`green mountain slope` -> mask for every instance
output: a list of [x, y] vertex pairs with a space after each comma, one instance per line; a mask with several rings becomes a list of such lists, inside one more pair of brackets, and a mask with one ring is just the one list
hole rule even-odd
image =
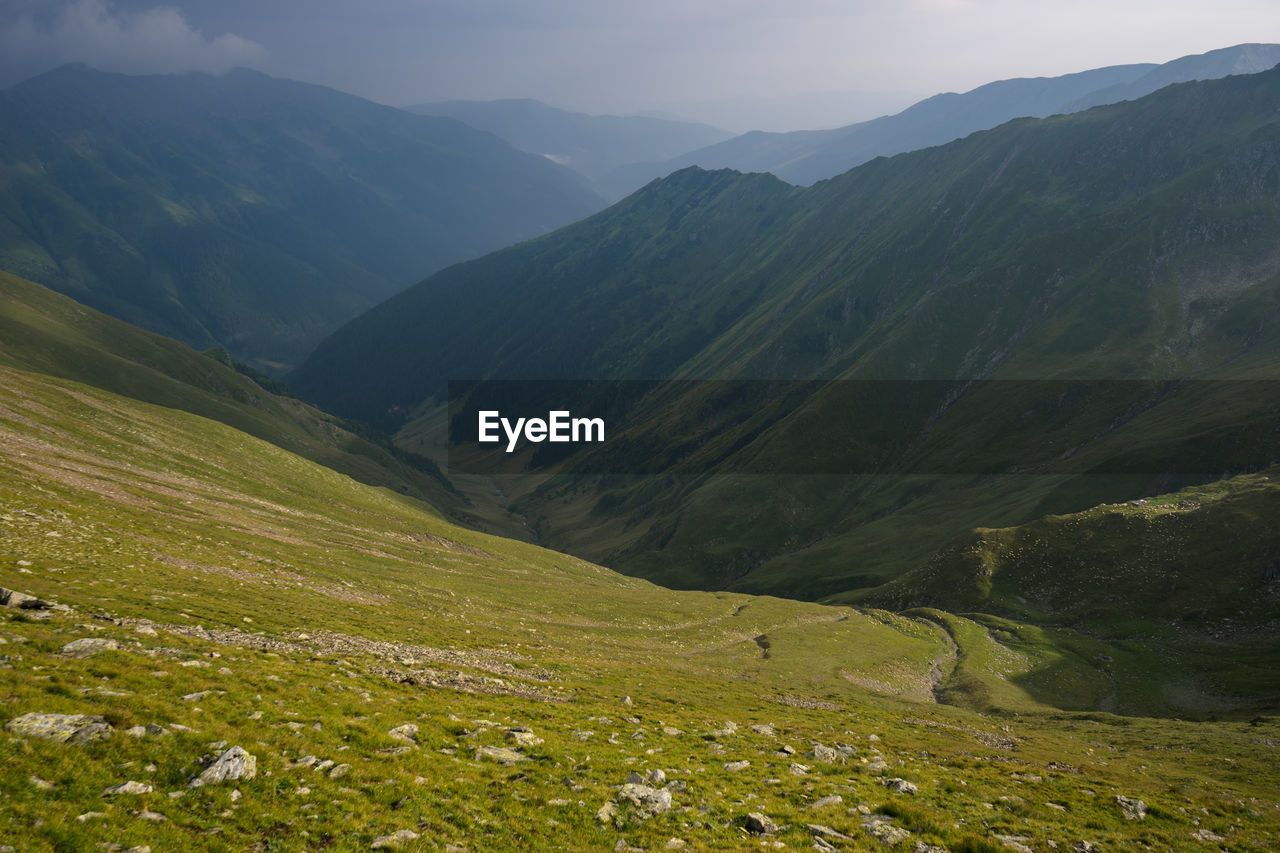
[[[302, 844], [354, 852], [397, 841], [409, 850], [458, 845], [494, 849], [663, 847], [676, 837], [692, 850], [737, 850], [758, 845], [747, 816], [760, 812], [775, 826], [766, 841], [809, 847], [818, 833], [849, 849], [880, 849], [884, 838], [961, 850], [991, 849], [1014, 835], [1026, 844], [1181, 847], [1218, 837], [1245, 851], [1274, 847], [1275, 720], [1200, 723], [1060, 712], [1019, 686], [1020, 677], [1048, 666], [1065, 691], [1077, 683], [1052, 649], [1029, 650], [972, 620], [934, 611], [919, 618], [726, 593], [676, 593], [557, 553], [453, 527], [411, 498], [366, 486], [210, 419], [129, 399], [72, 381], [0, 365], [0, 586], [58, 604], [57, 608], [0, 607], [1, 832], [22, 849], [85, 849], [108, 843], [180, 850]], [[34, 714], [82, 715], [105, 740], [57, 742], [33, 734]], [[253, 758], [253, 773], [213, 782], [214, 760], [237, 748]], [[981, 714], [933, 701], [977, 696], [945, 685], [959, 677], [982, 680]], [[1146, 818], [1126, 818], [1130, 798], [1145, 803]], [[635, 772], [646, 789], [622, 787]]]
[[[327, 340], [293, 379], [299, 389], [330, 409], [394, 427], [408, 421], [449, 379], [824, 378], [861, 381], [974, 380], [975, 386], [929, 388], [912, 420], [897, 422], [893, 408], [864, 405], [885, 434], [918, 451], [912, 479], [896, 457], [845, 478], [799, 475], [844, 472], [837, 454], [828, 468], [794, 465], [796, 455], [829, 452], [833, 435], [822, 430], [849, 408], [833, 391], [804, 398], [730, 401], [715, 425], [700, 419], [714, 398], [697, 385], [663, 387], [621, 428], [666, 449], [703, 448], [658, 479], [515, 480], [503, 485], [509, 505], [549, 544], [672, 586], [734, 589], [818, 598], [880, 583], [922, 564], [959, 533], [1166, 491], [1202, 478], [1266, 466], [1274, 459], [1275, 394], [1229, 383], [1185, 385], [1180, 380], [1275, 379], [1279, 365], [1280, 253], [1271, 237], [1279, 227], [1280, 71], [1169, 87], [1142, 100], [1044, 120], [1023, 120], [937, 148], [876, 161], [809, 189], [792, 188], [769, 176], [686, 170], [579, 224], [433, 277], [356, 320]], [[405, 445], [431, 451], [434, 428], [412, 423], [402, 428]], [[1047, 380], [1103, 380], [1084, 397], [1064, 397]], [[1061, 464], [1034, 454], [1051, 438], [1067, 454]], [[1009, 448], [1004, 466], [989, 472], [989, 447]], [[705, 476], [733, 471], [777, 473], [747, 479]], [[1008, 397], [998, 394], [997, 380], [1014, 382]]]
[[239, 70], [219, 77], [200, 75], [126, 77], [68, 65], [0, 93], [0, 267], [58, 290], [105, 312], [201, 348], [218, 345], [258, 367], [276, 370], [297, 362], [325, 333], [432, 270], [543, 233], [599, 209], [603, 203], [574, 173], [453, 120], [413, 115], [334, 91]]
[[225, 353], [201, 354], [176, 341], [144, 331], [86, 307], [40, 286], [0, 271], [0, 364], [44, 375], [72, 380], [132, 399], [209, 418], [368, 483], [423, 497], [442, 497], [448, 489], [430, 464], [409, 464], [403, 456], [352, 431], [354, 427], [291, 396], [276, 393], [233, 368]]
[[682, 154], [727, 140], [733, 134], [708, 125], [642, 116], [591, 115], [563, 110], [530, 99], [507, 99], [494, 101], [447, 101], [406, 107], [408, 111], [420, 114], [452, 117], [478, 129], [494, 133], [521, 150], [546, 157], [571, 168], [590, 178], [603, 195], [610, 195], [600, 182], [608, 175], [623, 166], [635, 163], [668, 160]]
[[632, 191], [652, 179], [692, 165], [710, 169], [729, 168], [741, 171], [768, 171], [793, 184], [808, 185], [832, 177], [872, 159], [945, 143], [1020, 117], [1044, 117], [1137, 98], [1174, 83], [1265, 71], [1280, 63], [1280, 45], [1246, 44], [1185, 57], [1161, 65], [1139, 64], [1109, 67], [1050, 78], [1022, 78], [993, 82], [962, 94], [944, 93], [926, 99], [896, 114], [831, 130], [778, 133], [753, 132], [659, 163], [638, 164], [617, 170], [607, 183], [614, 192]]

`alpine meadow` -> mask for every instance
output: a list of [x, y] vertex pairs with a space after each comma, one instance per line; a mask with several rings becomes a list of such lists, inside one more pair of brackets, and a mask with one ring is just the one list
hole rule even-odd
[[[63, 0], [1, 10], [0, 199], [0, 851], [905, 851], [915, 853], [1280, 850], [1280, 45], [1250, 42], [1154, 63], [1137, 45], [1121, 63], [925, 96], [892, 115], [778, 133], [731, 133], [700, 117], [697, 97], [744, 104], [755, 76], [724, 47], [738, 30], [725, 10], [576, 8], [415, 9], [378, 0], [357, 12], [324, 3], [139, 5]], [[734, 8], [784, 48], [803, 8]], [[884, 25], [886, 45], [914, 45], [919, 75], [862, 94], [888, 100], [941, 62]], [[627, 106], [682, 70], [686, 49], [702, 63], [656, 110]], [[938, 20], [993, 4], [927, 4]], [[609, 91], [608, 114], [576, 106]]]

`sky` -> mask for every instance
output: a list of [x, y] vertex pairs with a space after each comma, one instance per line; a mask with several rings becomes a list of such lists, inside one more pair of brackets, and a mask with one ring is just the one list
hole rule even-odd
[[531, 97], [561, 107], [595, 113], [661, 112], [716, 123], [732, 131], [836, 126], [898, 109], [930, 93], [967, 90], [997, 79], [1064, 74], [1108, 65], [1164, 61], [1244, 42], [1280, 42], [1280, 0], [860, 0], [172, 0], [0, 0], [0, 87], [71, 61], [123, 73], [216, 72], [243, 65], [277, 76], [323, 84], [398, 107], [432, 100]]

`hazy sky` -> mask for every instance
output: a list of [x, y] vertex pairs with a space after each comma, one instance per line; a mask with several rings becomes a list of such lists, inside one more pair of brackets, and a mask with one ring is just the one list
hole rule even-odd
[[[136, 73], [249, 66], [279, 76], [315, 82], [395, 105], [445, 98], [534, 97], [559, 106], [598, 113], [664, 110], [697, 118], [714, 117], [716, 102], [738, 102], [740, 124], [769, 124], [769, 100], [807, 94], [814, 104], [829, 105], [833, 98], [813, 93], [930, 93], [965, 90], [999, 78], [1054, 75], [1112, 64], [1159, 62], [1244, 42], [1280, 42], [1280, 0], [858, 0], [332, 0], [0, 0], [0, 86], [66, 62], [79, 60], [102, 69]], [[851, 112], [859, 99], [847, 95]]]

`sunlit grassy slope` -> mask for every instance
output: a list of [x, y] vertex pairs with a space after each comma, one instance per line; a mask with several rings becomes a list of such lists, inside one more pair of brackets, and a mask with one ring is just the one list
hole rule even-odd
[[[839, 849], [884, 849], [867, 828], [878, 813], [919, 840], [954, 851], [996, 849], [996, 836], [1017, 836], [1036, 850], [1093, 840], [1104, 849], [1196, 849], [1193, 832], [1210, 832], [1235, 850], [1268, 850], [1280, 843], [1275, 719], [1198, 723], [1058, 712], [1051, 691], [1030, 692], [1019, 683], [1054, 662], [1055, 644], [1034, 648], [1006, 637], [1027, 627], [930, 611], [903, 615], [727, 593], [673, 592], [561, 554], [453, 527], [416, 499], [364, 484], [217, 421], [13, 366], [0, 366], [0, 585], [74, 607], [70, 614], [0, 609], [0, 719], [36, 712], [102, 715], [116, 729], [109, 740], [80, 746], [0, 735], [0, 842], [25, 851], [147, 844], [154, 850], [362, 850], [396, 830], [416, 833], [405, 848], [471, 850], [665, 848], [674, 837], [693, 849], [757, 849], [742, 822], [759, 811], [780, 825], [772, 841], [797, 849], [813, 847], [812, 823], [839, 831]], [[672, 810], [645, 820], [623, 807], [616, 819], [596, 816], [631, 773], [657, 769], [672, 782]], [[187, 782], [226, 745], [240, 745], [258, 758], [257, 777], [193, 790]], [[524, 761], [502, 766], [476, 754], [526, 727], [543, 742], [517, 747]], [[80, 660], [59, 651], [67, 642], [86, 637], [115, 640], [119, 647]], [[1145, 821], [1126, 821], [1114, 797], [1139, 797], [1151, 807]], [[130, 779], [151, 785], [150, 794], [105, 796], [103, 790]], [[893, 794], [882, 780], [901, 777], [919, 786], [917, 795]], [[420, 727], [412, 746], [387, 734], [406, 722]], [[125, 729], [155, 723], [172, 733], [134, 738]]]

